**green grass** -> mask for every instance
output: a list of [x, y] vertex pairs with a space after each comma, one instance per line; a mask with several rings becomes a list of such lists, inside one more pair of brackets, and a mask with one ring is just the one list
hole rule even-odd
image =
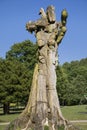
[[[61, 108], [63, 115], [66, 119], [71, 120], [87, 120], [87, 105], [79, 105], [75, 106], [66, 106]], [[81, 123], [73, 123], [74, 125], [78, 127], [82, 130], [87, 130], [87, 123], [83, 123], [79, 122]]]
[[75, 106], [66, 106], [61, 108], [63, 114], [66, 119], [71, 120], [87, 120], [87, 105], [79, 105]]
[[0, 120], [4, 122], [10, 122], [18, 117], [19, 114], [11, 114], [9, 115], [0, 115]]
[[4, 130], [6, 126], [2, 126], [4, 125], [0, 126], [0, 130]]
[[[75, 106], [66, 106], [61, 108], [63, 114], [66, 119], [71, 120], [87, 120], [87, 105], [79, 105]], [[7, 115], [0, 115], [0, 120], [5, 122], [9, 122], [15, 119], [20, 115], [18, 114], [11, 114]], [[80, 130], [87, 130], [87, 123], [74, 123], [74, 125], [78, 126], [78, 127], [82, 129]], [[3, 129], [7, 126], [0, 126], [0, 130], [5, 130]]]
[[87, 130], [87, 123], [83, 123], [79, 122], [81, 123], [74, 123], [74, 125], [78, 127], [82, 130]]

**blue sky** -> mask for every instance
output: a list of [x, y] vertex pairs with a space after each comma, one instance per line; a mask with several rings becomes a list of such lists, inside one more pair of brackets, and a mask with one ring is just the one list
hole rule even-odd
[[62, 42], [59, 47], [59, 60], [60, 64], [63, 64], [65, 62], [70, 62], [75, 60], [79, 60], [87, 57], [87, 0], [0, 0], [0, 46], [1, 44], [0, 51], [0, 57], [4, 58], [6, 53], [14, 43], [18, 43], [28, 39], [34, 42], [36, 41], [35, 37], [27, 32], [25, 28], [26, 23], [30, 20], [34, 21], [35, 20], [36, 20], [41, 17], [38, 14], [41, 7], [43, 7], [46, 11], [47, 6], [51, 5], [55, 6], [56, 13], [56, 17], [57, 21], [60, 21], [61, 13], [62, 10], [66, 8], [68, 12], [67, 28], [67, 32]]

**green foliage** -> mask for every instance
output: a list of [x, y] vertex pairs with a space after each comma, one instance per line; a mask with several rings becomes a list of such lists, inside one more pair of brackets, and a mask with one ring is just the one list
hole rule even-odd
[[67, 77], [66, 73], [65, 73], [63, 68], [61, 67], [63, 66], [58, 66], [56, 71], [57, 73], [57, 88], [58, 94], [60, 101], [61, 105], [65, 105], [67, 101], [68, 96], [67, 98], [68, 95], [67, 95], [69, 83]]
[[64, 63], [61, 67], [60, 65], [58, 69], [57, 67], [57, 88], [60, 100], [61, 105], [73, 105], [82, 104], [86, 104], [87, 101], [86, 100], [84, 96], [85, 95], [87, 94], [87, 58], [83, 59], [79, 61], [73, 61], [70, 63], [66, 63], [68, 62]]
[[4, 72], [2, 68], [1, 75], [2, 73], [3, 77], [1, 76], [2, 77], [2, 81], [0, 80], [1, 81], [0, 84], [0, 90], [1, 88], [0, 94], [0, 98], [2, 103], [10, 102], [14, 102], [17, 101], [15, 102], [22, 100], [21, 97], [22, 99], [22, 97], [25, 93], [26, 90], [26, 95], [28, 96], [29, 85], [27, 84], [29, 83], [28, 78], [28, 73], [29, 73], [27, 68], [21, 63], [19, 61], [13, 60], [15, 61], [5, 60], [3, 64], [4, 64], [4, 68], [5, 70]]
[[37, 55], [36, 57], [37, 53], [37, 48], [38, 50], [37, 44], [33, 44], [31, 41], [27, 40], [26, 41], [22, 41], [24, 42], [14, 44], [11, 48], [6, 54], [6, 59], [12, 60], [15, 59], [21, 62], [26, 64], [26, 65], [29, 69], [33, 69], [35, 64], [37, 61]]
[[22, 104], [26, 104], [29, 96], [29, 92], [31, 87], [32, 77], [35, 64], [37, 61], [37, 54], [36, 56], [37, 49], [37, 45], [27, 40], [21, 43], [14, 44], [11, 48], [12, 49], [8, 51], [6, 55], [6, 59], [0, 59], [0, 103], [6, 104], [9, 103], [16, 102], [14, 103], [21, 102]]

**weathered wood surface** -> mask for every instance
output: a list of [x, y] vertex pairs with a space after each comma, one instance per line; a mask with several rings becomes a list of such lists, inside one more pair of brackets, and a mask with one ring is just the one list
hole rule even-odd
[[57, 52], [58, 48], [58, 46], [63, 38], [66, 32], [66, 26], [67, 14], [66, 10], [62, 11], [61, 18], [61, 22], [56, 22], [55, 9], [53, 6], [49, 6], [46, 11], [46, 14], [43, 8], [40, 9], [40, 13], [41, 17], [40, 19], [34, 22], [29, 22], [26, 24], [26, 28], [30, 33], [35, 32], [35, 36], [37, 40], [38, 48], [38, 63], [35, 68], [33, 76], [32, 85], [28, 103], [25, 109], [19, 117], [14, 121], [10, 124], [6, 130], [19, 130], [17, 129], [24, 130], [44, 130], [45, 125], [49, 126], [49, 130], [58, 130], [58, 126], [60, 126], [63, 124], [65, 128], [65, 130], [69, 130], [71, 129], [67, 123], [69, 122], [67, 121], [66, 121], [61, 112], [59, 101], [56, 88], [56, 68], [58, 60]]

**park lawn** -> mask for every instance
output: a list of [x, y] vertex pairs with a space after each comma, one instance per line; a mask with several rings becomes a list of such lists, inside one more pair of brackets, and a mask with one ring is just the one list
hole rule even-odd
[[[65, 118], [69, 120], [87, 120], [87, 105], [79, 105], [75, 106], [67, 106], [61, 107], [62, 112]], [[8, 115], [0, 115], [0, 120], [4, 121], [5, 122], [9, 122], [13, 120], [19, 116], [19, 114], [10, 114]], [[80, 128], [82, 129], [80, 130], [87, 130], [87, 123], [74, 123], [74, 125], [79, 127]], [[0, 126], [0, 130], [5, 130], [3, 129], [7, 126]]]
[[[20, 115], [18, 114], [11, 114], [7, 115], [0, 115], [1, 124], [3, 120], [4, 124], [6, 122], [10, 122], [15, 119]], [[7, 125], [0, 125], [0, 130], [4, 130], [6, 126]]]
[[2, 125], [0, 126], [0, 130], [4, 130], [6, 126]]
[[0, 118], [1, 122], [10, 122], [15, 119], [20, 115], [18, 114], [11, 114], [7, 115], [0, 115]]
[[87, 105], [78, 105], [74, 106], [65, 106], [61, 108], [63, 114], [66, 119], [71, 120], [87, 120]]
[[[69, 120], [87, 120], [87, 105], [78, 105], [74, 106], [67, 106], [61, 107], [62, 112], [64, 117]], [[72, 124], [78, 127], [82, 130], [87, 130], [87, 123], [83, 123], [79, 122], [81, 123], [74, 123]]]
[[81, 123], [74, 123], [74, 125], [78, 127], [82, 130], [87, 130], [87, 123], [83, 123], [79, 122]]

